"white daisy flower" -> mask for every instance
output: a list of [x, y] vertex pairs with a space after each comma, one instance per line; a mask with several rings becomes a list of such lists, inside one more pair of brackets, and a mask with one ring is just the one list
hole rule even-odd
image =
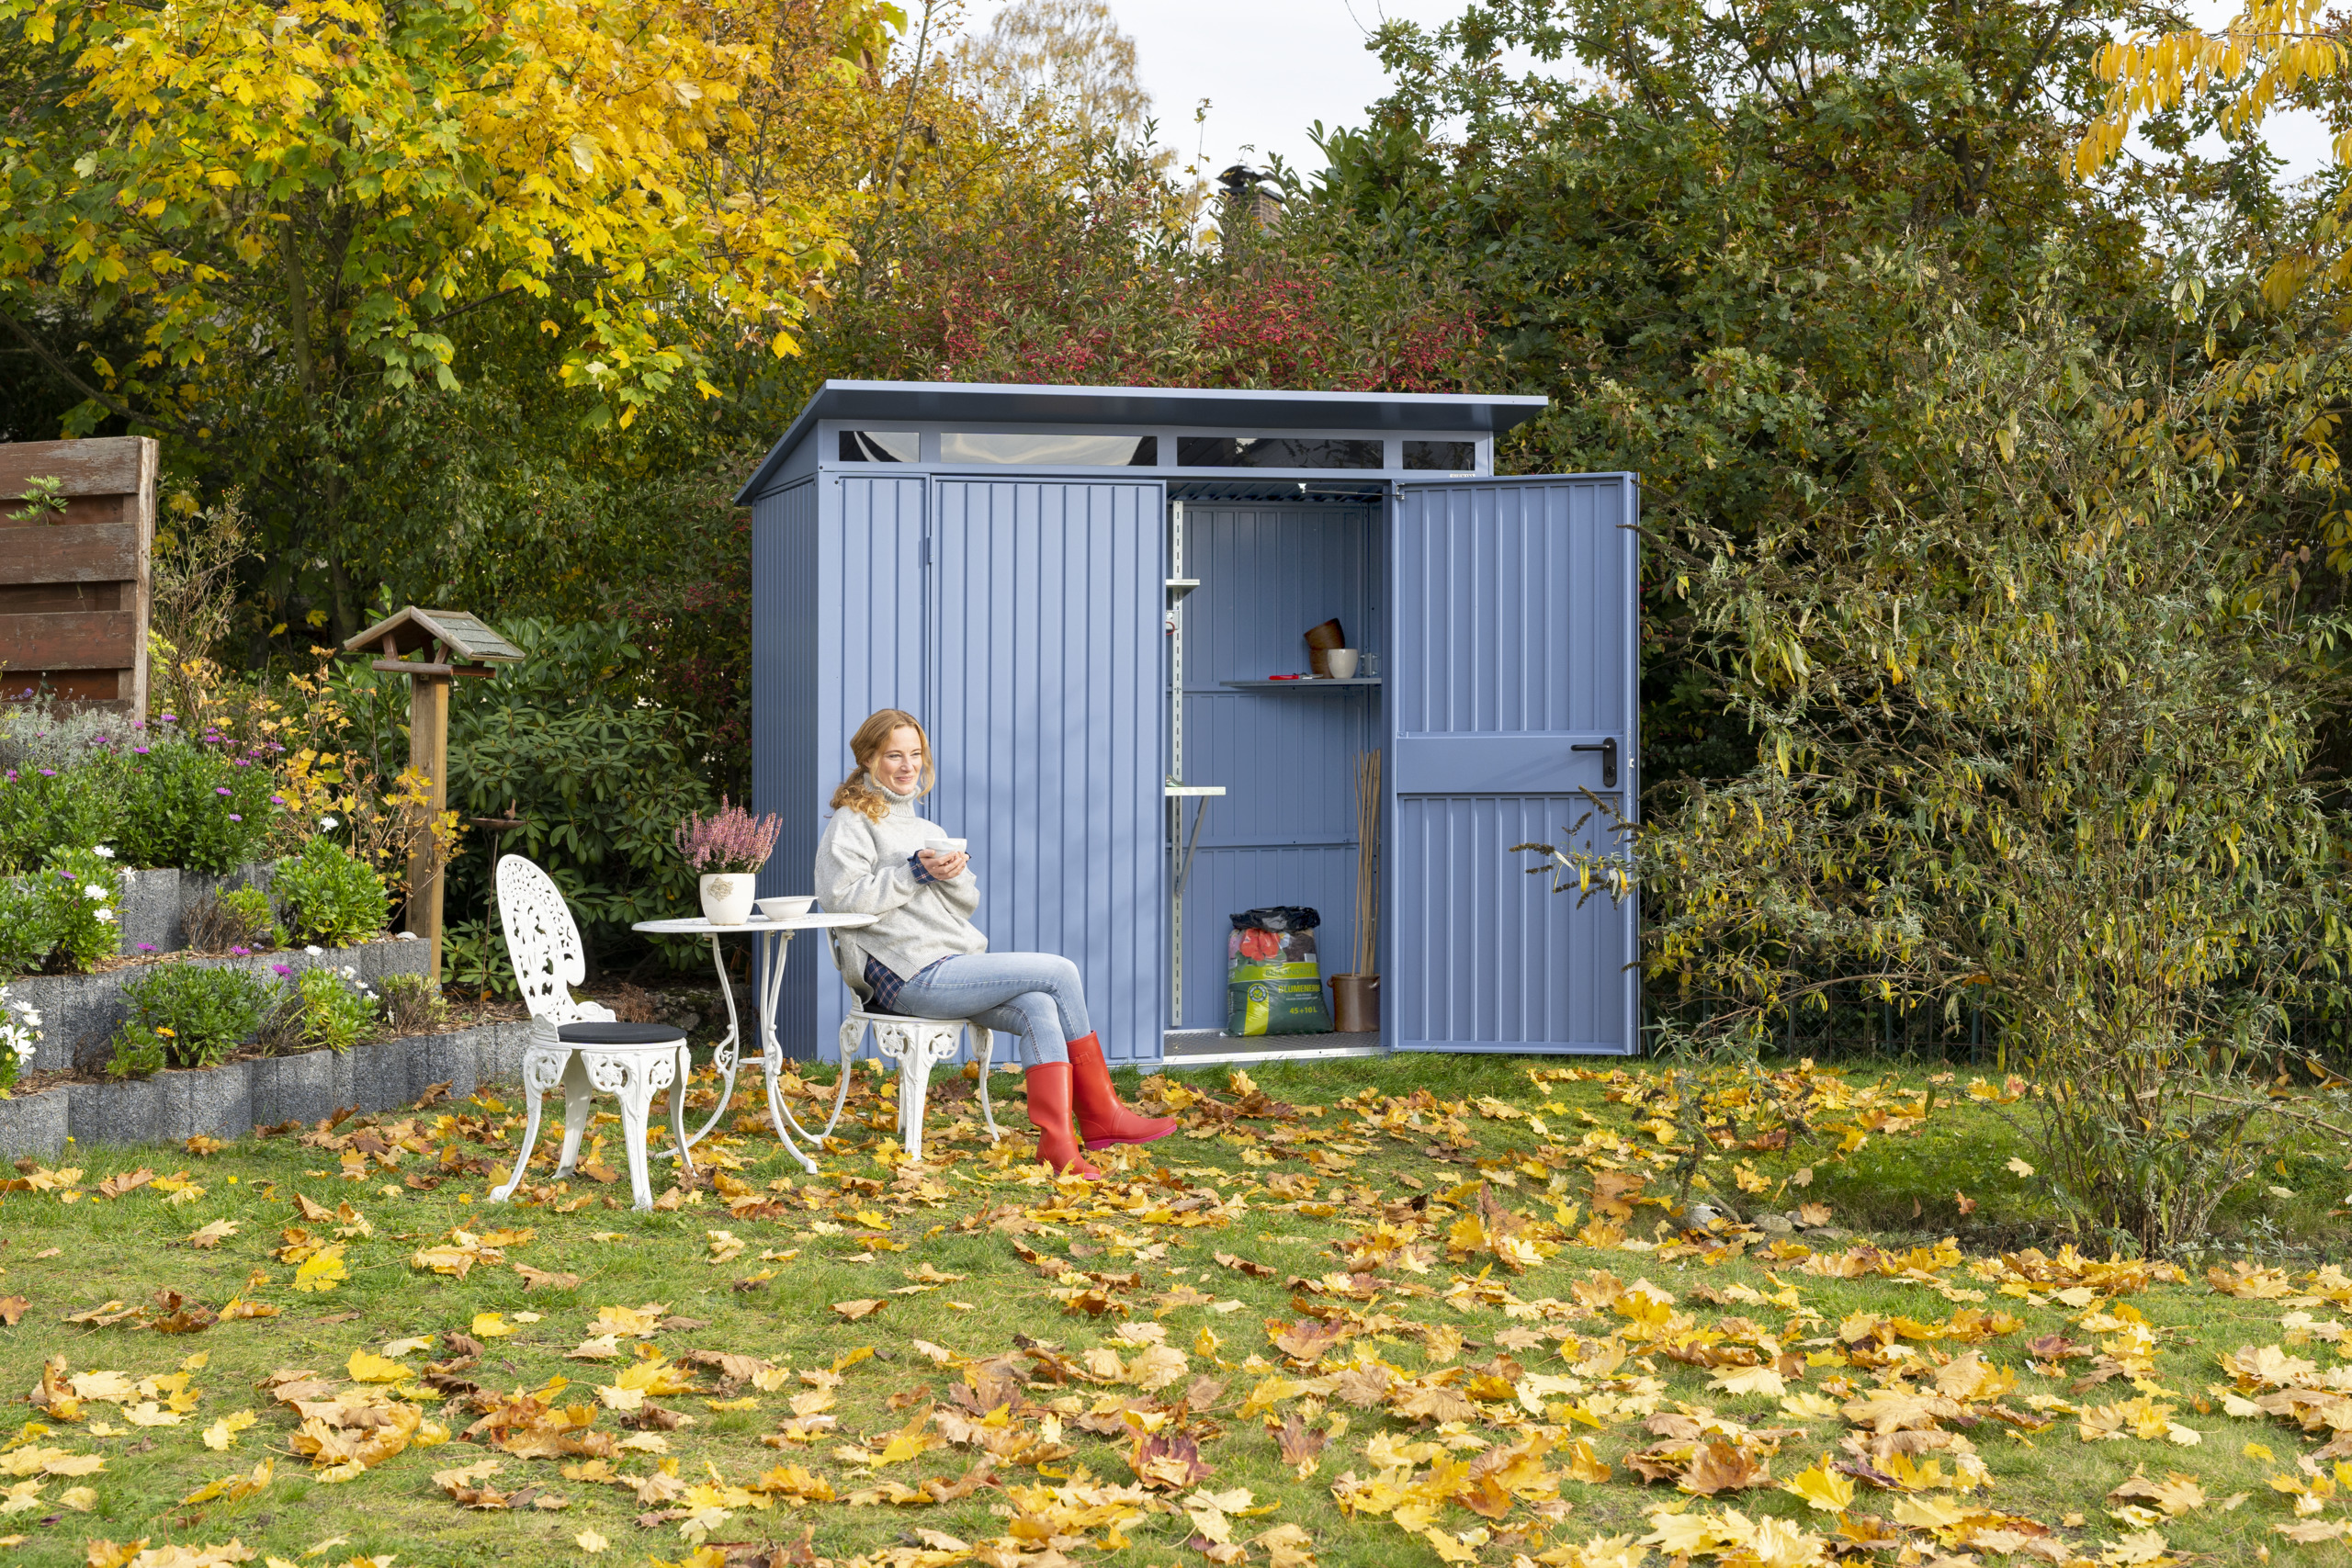
[[96, 846], [93, 852], [101, 858], [110, 860], [115, 857], [115, 852], [109, 847], [103, 845]]
[[111, 923], [114, 919], [114, 912], [109, 908], [99, 908], [95, 915], [95, 919], [103, 923]]
[[85, 897], [94, 901], [103, 901], [109, 896], [107, 889], [97, 885], [93, 884], [85, 886], [83, 891]]

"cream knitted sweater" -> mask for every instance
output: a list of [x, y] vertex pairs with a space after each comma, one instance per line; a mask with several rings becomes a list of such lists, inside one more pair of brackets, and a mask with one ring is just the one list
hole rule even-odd
[[838, 931], [838, 955], [843, 977], [863, 1001], [869, 995], [863, 976], [868, 954], [901, 976], [910, 978], [939, 958], [987, 952], [988, 940], [970, 921], [979, 898], [975, 874], [968, 866], [953, 880], [925, 882], [917, 877], [910, 861], [930, 839], [947, 836], [942, 829], [916, 814], [913, 796], [892, 793], [869, 775], [867, 780], [890, 804], [879, 823], [853, 809], [835, 810], [825, 825], [815, 857], [814, 886], [826, 912], [878, 915], [875, 925]]

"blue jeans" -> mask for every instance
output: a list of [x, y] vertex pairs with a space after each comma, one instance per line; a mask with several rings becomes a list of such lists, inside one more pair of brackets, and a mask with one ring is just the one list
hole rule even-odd
[[899, 994], [897, 1010], [912, 1016], [933, 1019], [966, 1019], [989, 1029], [1021, 1036], [1024, 1068], [1068, 1061], [1067, 1042], [1091, 1033], [1079, 970], [1071, 961], [1058, 955], [1033, 953], [990, 953], [944, 958], [905, 981]]

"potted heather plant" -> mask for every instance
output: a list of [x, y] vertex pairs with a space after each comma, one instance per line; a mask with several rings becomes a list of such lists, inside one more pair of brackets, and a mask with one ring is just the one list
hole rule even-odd
[[673, 840], [684, 860], [700, 874], [700, 897], [705, 918], [715, 925], [745, 924], [754, 904], [755, 874], [771, 855], [782, 821], [775, 813], [759, 818], [723, 797], [720, 809], [707, 818], [692, 813], [674, 829]]

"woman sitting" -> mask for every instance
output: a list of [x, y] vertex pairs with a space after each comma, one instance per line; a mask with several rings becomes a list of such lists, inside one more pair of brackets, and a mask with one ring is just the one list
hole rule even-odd
[[935, 785], [933, 759], [921, 722], [902, 710], [883, 709], [867, 717], [850, 740], [856, 769], [835, 791], [815, 860], [815, 886], [828, 912], [877, 915], [876, 924], [840, 932], [844, 978], [868, 1010], [942, 1020], [962, 1019], [1022, 1038], [1029, 1118], [1039, 1131], [1039, 1157], [1057, 1170], [1098, 1178], [1071, 1137], [1072, 1104], [1086, 1149], [1150, 1142], [1174, 1131], [1173, 1120], [1138, 1117], [1118, 1100], [1099, 1041], [1089, 1021], [1080, 972], [1068, 958], [1044, 953], [989, 953], [987, 938], [970, 922], [980, 897], [966, 854], [924, 848], [944, 831], [914, 812], [914, 802]]

